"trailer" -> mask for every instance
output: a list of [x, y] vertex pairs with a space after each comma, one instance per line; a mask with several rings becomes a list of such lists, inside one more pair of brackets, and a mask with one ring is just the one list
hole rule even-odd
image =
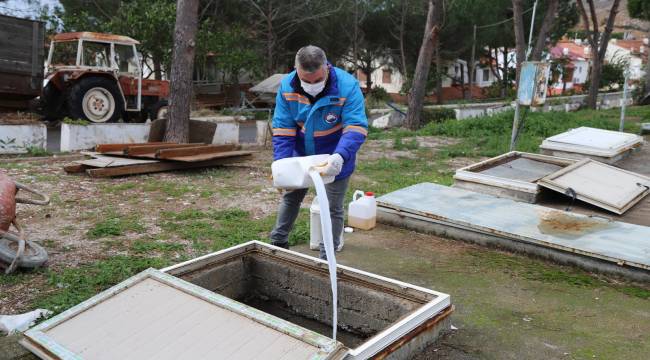
[[0, 15], [0, 63], [0, 107], [27, 109], [30, 100], [40, 96], [44, 75], [44, 23], [36, 20], [18, 18], [4, 15]]

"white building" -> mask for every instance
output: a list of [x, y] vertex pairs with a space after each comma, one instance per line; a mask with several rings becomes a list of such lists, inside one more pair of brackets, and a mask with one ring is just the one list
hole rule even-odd
[[633, 80], [640, 80], [644, 78], [645, 72], [645, 65], [648, 60], [648, 53], [650, 49], [647, 38], [642, 40], [622, 40], [612, 39], [609, 43], [605, 57], [605, 61], [612, 62], [624, 61], [629, 63], [630, 79]]
[[[384, 89], [389, 93], [398, 94], [402, 89], [404, 79], [400, 71], [394, 66], [384, 64], [371, 73], [372, 87], [378, 86]], [[442, 88], [449, 88], [453, 86], [459, 86], [461, 82], [461, 70], [462, 72], [465, 85], [469, 85], [469, 71], [466, 60], [457, 59], [457, 60], [448, 62], [444, 68], [446, 75], [442, 80]], [[475, 85], [480, 88], [487, 87], [493, 84], [497, 79], [490, 68], [478, 62], [475, 70], [476, 76], [475, 81]], [[361, 87], [365, 89], [366, 85], [366, 75], [362, 72], [358, 70], [357, 75]]]
[[550, 88], [553, 95], [561, 94], [563, 90], [577, 89], [582, 90], [582, 87], [588, 80], [591, 55], [591, 48], [579, 40], [561, 40], [548, 52], [549, 60], [556, 65], [562, 64], [558, 76], [552, 78], [552, 83]]

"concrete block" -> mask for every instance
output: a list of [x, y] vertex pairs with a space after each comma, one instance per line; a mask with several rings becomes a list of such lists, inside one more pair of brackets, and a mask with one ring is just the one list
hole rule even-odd
[[235, 122], [219, 122], [213, 138], [212, 144], [222, 145], [227, 144], [239, 144], [239, 123]]
[[260, 146], [264, 146], [266, 142], [267, 143], [270, 143], [272, 134], [269, 131], [269, 126], [267, 121], [265, 120], [257, 120], [256, 123], [257, 132], [256, 137], [256, 144]]
[[650, 123], [642, 123], [641, 126], [641, 133], [644, 134], [650, 134]]
[[456, 119], [459, 120], [478, 117], [486, 115], [486, 109], [484, 108], [456, 108], [454, 110], [456, 114]]
[[129, 124], [117, 123], [103, 124], [73, 125], [64, 123], [61, 127], [61, 151], [72, 151], [90, 149], [94, 148], [97, 144], [108, 143], [138, 143], [147, 142], [150, 129], [150, 124]]
[[392, 111], [385, 115], [381, 116], [377, 118], [372, 121], [371, 126], [376, 128], [383, 129], [397, 127], [404, 125], [405, 116], [397, 111]]
[[0, 154], [11, 154], [24, 153], [28, 152], [28, 148], [33, 147], [45, 149], [47, 142], [47, 130], [45, 124], [34, 124], [30, 125], [0, 125]]

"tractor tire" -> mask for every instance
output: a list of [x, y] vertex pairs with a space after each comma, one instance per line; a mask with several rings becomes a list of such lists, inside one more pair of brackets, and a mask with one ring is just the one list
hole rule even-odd
[[100, 77], [87, 77], [78, 81], [70, 90], [68, 97], [68, 108], [71, 117], [75, 119], [83, 119], [95, 123], [99, 123], [116, 122], [121, 116], [124, 109], [124, 102], [118, 86], [114, 80]]
[[[27, 240], [25, 246], [25, 251], [18, 262], [18, 267], [21, 268], [31, 269], [43, 266], [48, 261], [48, 254], [44, 248], [32, 241]], [[4, 238], [0, 238], [0, 263], [6, 264], [7, 266], [13, 262], [16, 252], [15, 248], [16, 246], [16, 242]]]
[[166, 119], [167, 117], [168, 105], [168, 101], [166, 100], [159, 100], [158, 102], [151, 106], [149, 113], [149, 114], [151, 121], [157, 120], [160, 119]]

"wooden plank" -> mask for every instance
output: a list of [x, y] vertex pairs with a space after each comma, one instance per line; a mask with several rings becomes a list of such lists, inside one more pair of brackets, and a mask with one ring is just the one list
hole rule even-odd
[[195, 168], [210, 167], [240, 162], [249, 157], [250, 156], [241, 156], [218, 159], [208, 161], [194, 162], [171, 162], [171, 161], [137, 165], [127, 166], [96, 169], [90, 169], [86, 171], [90, 177], [108, 177], [130, 175], [150, 173], [178, 170], [191, 169]]
[[203, 146], [169, 149], [161, 149], [156, 152], [156, 157], [162, 159], [166, 159], [175, 157], [196, 155], [200, 154], [224, 152], [234, 150], [238, 147], [234, 145], [203, 145]]
[[200, 154], [188, 156], [171, 157], [164, 160], [171, 160], [181, 162], [193, 162], [208, 161], [208, 160], [225, 158], [243, 156], [249, 156], [254, 152], [248, 151], [229, 151], [231, 152], [211, 153]]
[[149, 145], [151, 144], [145, 145], [140, 145], [130, 146], [125, 149], [125, 154], [132, 156], [137, 156], [145, 154], [149, 154], [153, 153], [155, 158], [156, 151], [163, 149], [174, 148], [195, 147], [199, 145], [205, 145], [201, 143], [190, 143], [188, 144], [169, 144]]
[[81, 173], [85, 172], [88, 167], [88, 166], [82, 164], [76, 163], [72, 163], [64, 165], [64, 171], [67, 173]]
[[122, 152], [128, 148], [129, 146], [148, 145], [174, 144], [167, 142], [150, 142], [146, 143], [126, 143], [104, 144], [98, 144], [94, 150], [101, 153], [112, 152]]

